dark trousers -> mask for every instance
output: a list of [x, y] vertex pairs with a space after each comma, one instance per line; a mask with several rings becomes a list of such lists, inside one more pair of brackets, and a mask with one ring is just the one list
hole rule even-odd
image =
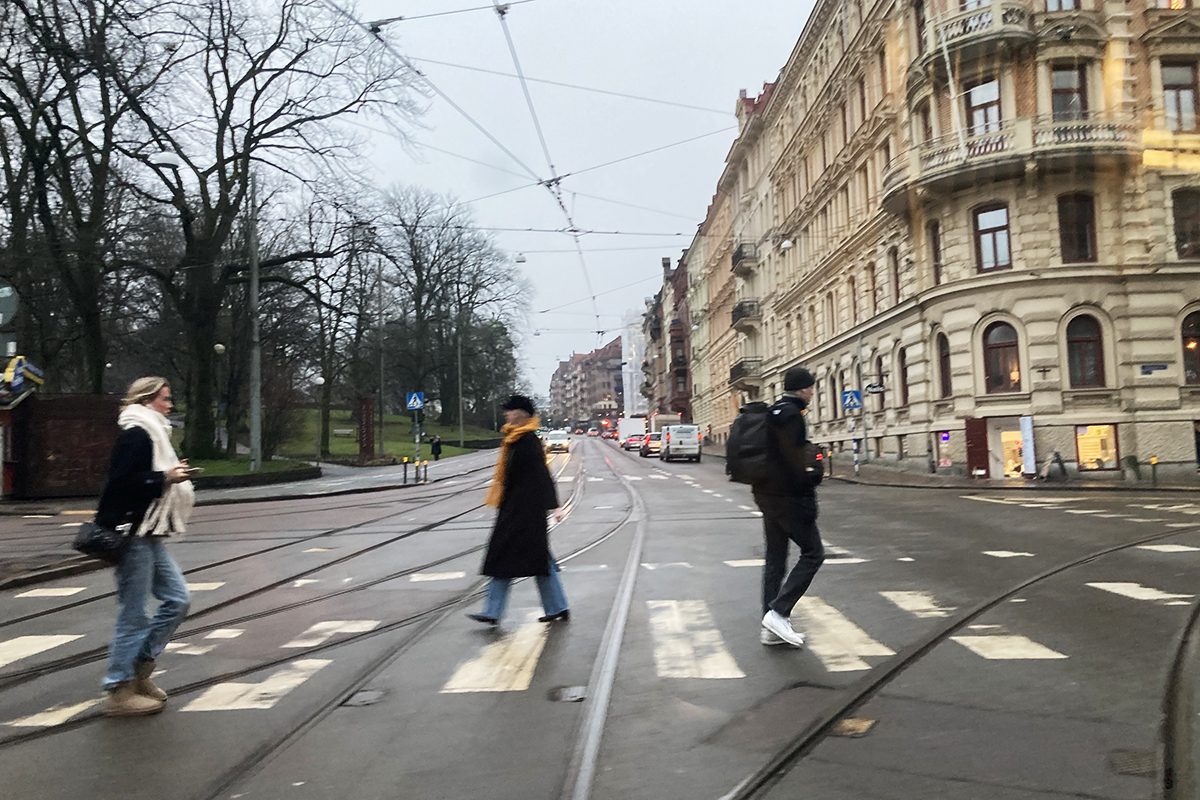
[[[763, 574], [763, 613], [773, 610], [786, 618], [806, 591], [824, 560], [825, 554], [816, 522], [817, 508], [815, 497], [762, 495], [755, 493], [755, 500], [763, 516], [765, 540], [765, 564]], [[794, 542], [800, 550], [799, 560], [785, 580], [789, 541]]]

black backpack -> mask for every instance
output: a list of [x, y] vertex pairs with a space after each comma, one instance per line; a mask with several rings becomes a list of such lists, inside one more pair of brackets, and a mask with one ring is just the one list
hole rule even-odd
[[[744, 404], [732, 425], [726, 445], [726, 472], [732, 481], [752, 485], [762, 485], [778, 473], [781, 457], [770, 426], [771, 411], [774, 407], [760, 401]], [[800, 455], [804, 474], [798, 478], [806, 485], [815, 486], [822, 482], [825, 472], [824, 455], [821, 449], [810, 441], [806, 441], [801, 449]]]

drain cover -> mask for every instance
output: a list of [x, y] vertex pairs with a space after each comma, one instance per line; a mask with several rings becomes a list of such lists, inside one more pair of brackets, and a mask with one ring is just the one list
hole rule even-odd
[[866, 735], [873, 727], [878, 720], [859, 718], [845, 718], [836, 723], [831, 732], [832, 736], [851, 738], [860, 738]]
[[564, 702], [582, 702], [587, 697], [586, 686], [576, 685], [572, 686], [557, 687], [549, 692], [549, 699], [553, 701]]
[[381, 700], [386, 694], [385, 690], [364, 689], [357, 692], [352, 696], [342, 703], [345, 706], [356, 707], [373, 705]]
[[1154, 753], [1150, 751], [1117, 749], [1109, 752], [1108, 757], [1108, 765], [1115, 774], [1143, 777], [1153, 777], [1157, 771], [1157, 766]]

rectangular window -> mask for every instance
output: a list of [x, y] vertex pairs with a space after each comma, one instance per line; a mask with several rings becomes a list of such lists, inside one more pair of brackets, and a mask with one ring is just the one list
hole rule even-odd
[[856, 84], [856, 93], [859, 110], [859, 114], [858, 125], [864, 124], [867, 118], [867, 92], [864, 80], [859, 79]]
[[934, 284], [939, 285], [942, 281], [942, 250], [940, 238], [940, 225], [938, 221], [930, 221], [927, 225], [927, 231], [931, 265]]
[[1052, 67], [1052, 117], [1054, 121], [1069, 121], [1086, 119], [1087, 114], [1086, 65], [1064, 65]]
[[1197, 67], [1195, 63], [1174, 64], [1164, 63], [1162, 69], [1166, 129], [1174, 131], [1197, 131]]
[[978, 9], [990, 4], [990, 0], [960, 0], [960, 11], [968, 11]]
[[1178, 257], [1191, 259], [1200, 258], [1200, 190], [1185, 190], [1176, 191], [1172, 196], [1173, 212]]
[[919, 115], [922, 143], [929, 143], [934, 137], [931, 110], [927, 103], [920, 110]]
[[1097, 261], [1096, 234], [1093, 196], [1085, 194], [1062, 195], [1058, 200], [1058, 212], [1063, 263], [1093, 263]]
[[975, 211], [974, 220], [978, 270], [982, 272], [1008, 268], [1012, 266], [1011, 259], [1008, 211], [1005, 205], [981, 208]]
[[1079, 10], [1079, 0], [1047, 0], [1047, 11], [1060, 11]]
[[926, 23], [925, 10], [923, 0], [918, 0], [914, 4], [914, 12], [915, 28], [917, 44], [917, 51], [919, 55], [925, 54], [926, 46]]
[[1001, 109], [999, 80], [991, 79], [968, 87], [966, 93], [967, 115], [970, 135], [979, 135], [998, 132], [1001, 127]]
[[1076, 427], [1077, 462], [1080, 471], [1109, 470], [1118, 470], [1120, 463], [1117, 436], [1117, 429], [1115, 425], [1089, 425]]

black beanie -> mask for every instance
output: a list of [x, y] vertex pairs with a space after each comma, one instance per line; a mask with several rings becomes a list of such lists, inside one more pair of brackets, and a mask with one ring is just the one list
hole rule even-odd
[[784, 383], [784, 391], [797, 391], [809, 388], [815, 385], [816, 381], [812, 373], [803, 367], [794, 367], [785, 372]]
[[522, 410], [532, 416], [536, 413], [533, 403], [529, 398], [521, 395], [513, 395], [502, 407], [503, 410]]

